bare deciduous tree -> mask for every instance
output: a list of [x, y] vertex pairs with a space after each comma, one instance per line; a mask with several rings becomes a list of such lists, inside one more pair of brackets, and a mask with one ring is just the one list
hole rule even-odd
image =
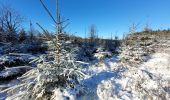
[[150, 24], [146, 23], [143, 30], [144, 32], [148, 32], [152, 31], [152, 30], [149, 25]]
[[3, 42], [3, 36], [4, 32], [3, 27], [3, 22], [1, 20], [0, 27], [0, 42]]
[[93, 45], [96, 41], [97, 35], [97, 29], [95, 25], [93, 24], [92, 24], [89, 29], [89, 35], [90, 41]]
[[3, 31], [4, 29], [6, 36], [6, 40], [8, 40], [7, 42], [15, 40], [15, 41], [17, 40], [16, 37], [17, 39], [16, 35], [18, 34], [16, 34], [24, 19], [21, 15], [12, 8], [9, 6], [5, 5], [1, 5], [0, 8], [0, 17], [1, 27]]
[[27, 35], [25, 30], [23, 29], [21, 29], [19, 33], [18, 39], [19, 43], [22, 43], [27, 39]]

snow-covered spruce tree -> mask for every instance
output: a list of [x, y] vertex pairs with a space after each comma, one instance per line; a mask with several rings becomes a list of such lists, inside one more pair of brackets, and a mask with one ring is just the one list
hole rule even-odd
[[[29, 71], [20, 78], [21, 82], [22, 83], [14, 87], [12, 87], [4, 91], [5, 93], [7, 90], [9, 98], [7, 99], [12, 100], [16, 99], [23, 100], [46, 100], [51, 99], [52, 95], [53, 96], [56, 89], [60, 89], [61, 91], [65, 91], [65, 89], [72, 88], [74, 88], [75, 85], [78, 84], [80, 78], [82, 78], [85, 76], [80, 70], [78, 67], [80, 64], [74, 60], [72, 55], [71, 52], [66, 51], [64, 48], [67, 47], [67, 43], [63, 42], [65, 41], [60, 41], [55, 38], [53, 41], [50, 41], [49, 46], [52, 47], [50, 46], [54, 47], [55, 51], [51, 51], [46, 57], [48, 57], [45, 59], [41, 57], [42, 61], [42, 63], [38, 64], [37, 68], [33, 69]], [[60, 54], [60, 58], [58, 61], [58, 56], [56, 55], [58, 51], [59, 50], [60, 51], [59, 56]], [[60, 49], [57, 48], [58, 45]], [[58, 34], [57, 37], [59, 36]]]
[[[55, 91], [58, 90], [62, 93], [62, 92], [66, 91], [66, 89], [74, 88], [75, 85], [79, 83], [79, 80], [85, 76], [81, 71], [80, 68], [80, 62], [74, 60], [73, 54], [73, 50], [69, 47], [69, 42], [65, 42], [65, 36], [60, 29], [58, 29], [58, 31], [55, 38], [51, 37], [46, 30], [45, 30], [38, 24], [43, 30], [48, 41], [49, 47], [51, 51], [46, 55], [43, 56], [45, 57], [39, 57], [41, 58], [34, 60], [36, 61], [43, 62], [38, 64], [37, 68], [35, 68], [29, 71], [20, 78], [21, 82], [21, 83], [16, 86], [10, 88], [3, 91], [1, 92], [7, 92], [8, 94], [8, 100], [35, 100], [51, 100], [55, 99], [56, 95], [55, 93], [59, 93]], [[61, 26], [58, 26], [58, 28], [61, 28]], [[40, 0], [43, 5], [44, 5], [42, 1]], [[63, 97], [65, 96], [63, 92]]]

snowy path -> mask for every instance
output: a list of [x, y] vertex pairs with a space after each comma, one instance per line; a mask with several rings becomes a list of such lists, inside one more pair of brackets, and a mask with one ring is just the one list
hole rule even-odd
[[98, 99], [97, 89], [98, 85], [102, 83], [102, 82], [110, 79], [114, 77], [115, 79], [119, 79], [122, 78], [122, 73], [126, 71], [127, 69], [123, 67], [120, 66], [117, 61], [118, 61], [118, 58], [116, 57], [114, 57], [110, 59], [106, 59], [105, 58], [104, 63], [99, 64], [92, 66], [90, 66], [87, 70], [87, 74], [88, 72], [89, 77], [81, 82], [84, 86], [85, 88], [84, 90], [86, 94], [84, 96], [84, 94], [80, 96], [78, 96], [77, 100], [98, 100], [99, 98]]
[[114, 71], [104, 71], [92, 76], [92, 77], [89, 78], [83, 81], [84, 86], [86, 87], [85, 91], [87, 91], [87, 94], [78, 98], [80, 100], [95, 100], [99, 99], [97, 93], [97, 86], [103, 82], [104, 81], [109, 79], [113, 77], [117, 79], [121, 78], [122, 75], [120, 74], [122, 73], [127, 70], [125, 69], [118, 69]]

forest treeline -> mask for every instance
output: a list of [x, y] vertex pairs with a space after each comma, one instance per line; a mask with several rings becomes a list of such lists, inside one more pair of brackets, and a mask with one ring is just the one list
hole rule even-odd
[[[36, 47], [38, 47], [48, 40], [46, 40], [43, 32], [38, 31], [38, 29], [35, 29], [33, 24], [30, 20], [29, 27], [31, 27], [27, 30], [25, 30], [22, 26], [23, 24], [26, 20], [26, 18], [25, 18], [14, 9], [12, 7], [4, 5], [1, 5], [0, 8], [0, 14], [1, 12], [0, 19], [0, 43], [4, 43], [19, 44], [29, 44], [36, 45]], [[109, 39], [103, 39], [99, 37], [98, 36], [98, 31], [96, 25], [93, 24], [89, 27], [88, 36], [84, 38], [76, 36], [73, 34], [65, 32], [64, 33], [67, 41], [70, 41], [78, 46], [86, 45], [95, 47], [98, 46], [102, 46], [103, 48], [107, 48], [112, 51], [120, 44], [117, 36], [113, 37], [112, 37]], [[55, 33], [49, 33], [51, 36], [55, 38]], [[38, 44], [39, 46], [37, 46]], [[37, 51], [36, 49], [35, 51]]]

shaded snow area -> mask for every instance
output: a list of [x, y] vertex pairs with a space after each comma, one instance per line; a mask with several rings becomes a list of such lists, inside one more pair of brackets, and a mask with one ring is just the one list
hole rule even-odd
[[[13, 79], [15, 80], [11, 80], [9, 83], [9, 81], [1, 82], [0, 85], [0, 91], [4, 91], [3, 90], [17, 85], [20, 81], [17, 79]], [[0, 93], [0, 100], [6, 100], [7, 93]]]
[[21, 76], [26, 72], [32, 69], [36, 65], [29, 63], [29, 62], [36, 58], [35, 56], [28, 54], [15, 53], [11, 53], [9, 54], [5, 54], [1, 56], [0, 57], [0, 100], [5, 100], [6, 96], [6, 93], [1, 93], [1, 91], [2, 91], [13, 86], [15, 86], [20, 82], [17, 78]]
[[26, 72], [28, 70], [32, 69], [32, 67], [28, 66], [20, 66], [18, 67], [6, 68], [0, 72], [0, 79], [4, 77], [4, 78], [18, 74]]
[[0, 57], [0, 81], [5, 81], [9, 80], [8, 81], [18, 76], [20, 76], [26, 72], [27, 71], [33, 68], [32, 66], [34, 65], [30, 63], [28, 63], [37, 57], [27, 54], [18, 54], [12, 53], [10, 54], [4, 55]]

